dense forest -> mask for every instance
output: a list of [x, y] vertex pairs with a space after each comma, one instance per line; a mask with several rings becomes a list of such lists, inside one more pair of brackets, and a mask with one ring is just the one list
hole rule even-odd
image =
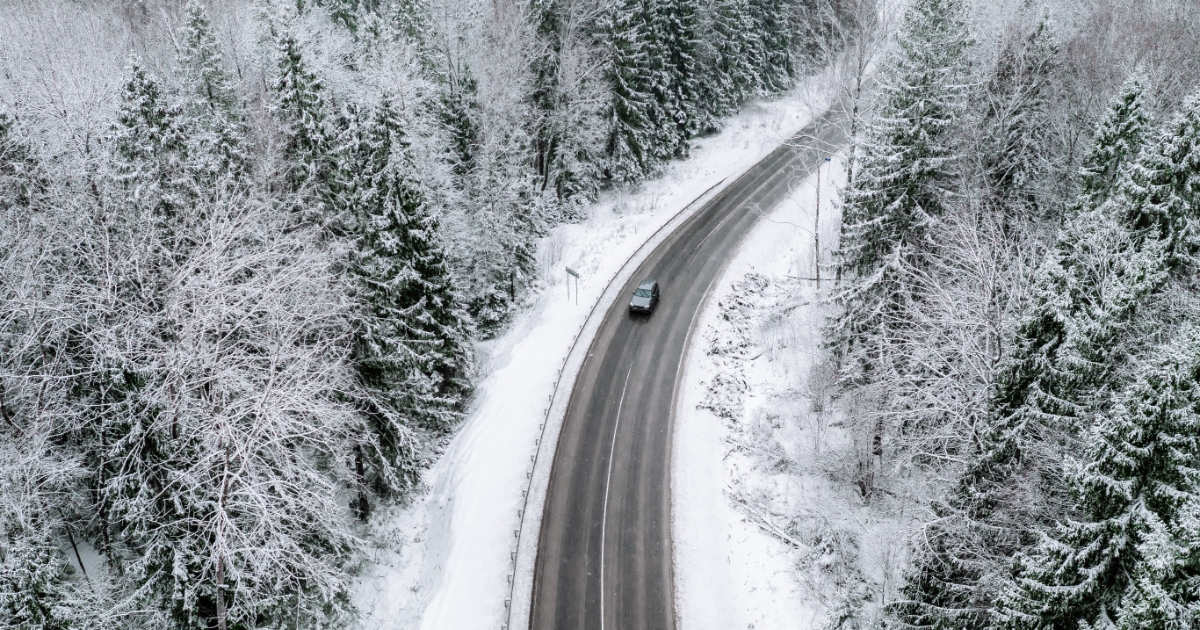
[[1090, 629], [1200, 627], [1200, 170], [1200, 7], [1190, 2], [1021, 2], [973, 5], [965, 0], [911, 0], [897, 21], [894, 44], [882, 58], [843, 194], [837, 302], [843, 307], [825, 330], [841, 410], [856, 433], [858, 493], [881, 514], [917, 513], [903, 585], [887, 593], [865, 582], [845, 588], [846, 604], [831, 621], [833, 627]]
[[837, 3], [813, 0], [271, 1], [3, 2], [0, 25], [0, 628], [343, 628], [355, 618], [349, 586], [365, 560], [362, 524], [382, 502], [405, 501], [464, 414], [474, 385], [474, 341], [497, 333], [538, 286], [533, 250], [548, 227], [578, 218], [579, 208], [604, 188], [634, 185], [689, 151], [689, 139], [715, 130], [748, 99], [775, 94], [829, 57], [834, 24], [852, 19]]

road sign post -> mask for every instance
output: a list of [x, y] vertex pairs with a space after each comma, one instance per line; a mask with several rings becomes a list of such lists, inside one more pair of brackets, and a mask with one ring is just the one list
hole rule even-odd
[[579, 273], [569, 267], [564, 267], [569, 277], [567, 281], [568, 295], [568, 300], [570, 297], [570, 281], [572, 276], [575, 280], [575, 289], [576, 305], [578, 305], [578, 292], [579, 290], [578, 285]]

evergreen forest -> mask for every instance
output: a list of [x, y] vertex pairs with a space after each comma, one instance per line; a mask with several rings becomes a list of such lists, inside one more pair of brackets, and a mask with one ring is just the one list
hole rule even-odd
[[860, 576], [851, 579], [831, 628], [1090, 630], [1104, 628], [1180, 629], [1200, 627], [1200, 280], [1200, 13], [1191, 2], [1074, 2], [975, 4], [961, 0], [912, 0], [896, 15], [893, 44], [881, 55], [841, 199], [843, 218], [838, 256], [837, 313], [825, 325], [825, 342], [840, 410], [859, 439], [853, 478], [861, 502], [878, 514], [907, 521], [902, 579], [886, 584]]

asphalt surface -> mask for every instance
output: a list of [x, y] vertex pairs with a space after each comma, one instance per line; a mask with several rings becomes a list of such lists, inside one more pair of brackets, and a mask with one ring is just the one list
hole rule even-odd
[[[787, 196], [792, 185], [802, 180], [844, 142], [844, 133], [828, 113], [785, 144], [775, 150], [693, 215], [650, 254], [605, 316], [575, 382], [553, 462], [535, 567], [531, 622], [532, 630], [673, 630], [675, 626], [671, 533], [670, 461], [677, 382], [695, 318], [711, 286], [755, 222]], [[651, 316], [629, 314], [627, 304], [638, 282], [653, 277], [661, 284], [661, 299]]]

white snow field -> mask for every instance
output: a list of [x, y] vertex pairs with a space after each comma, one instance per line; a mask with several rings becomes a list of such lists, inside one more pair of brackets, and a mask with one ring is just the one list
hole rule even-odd
[[[810, 122], [815, 111], [830, 101], [830, 94], [812, 87], [830, 82], [815, 76], [811, 81], [772, 101], [748, 103], [717, 135], [696, 140], [691, 158], [670, 164], [663, 176], [630, 192], [606, 194], [588, 208], [585, 222], [557, 227], [542, 243], [539, 254], [547, 283], [501, 337], [478, 348], [483, 375], [466, 421], [423, 480], [427, 490], [406, 507], [380, 511], [371, 519], [376, 539], [382, 542], [360, 582], [354, 601], [363, 613], [363, 629], [500, 630], [506, 623], [525, 493], [533, 476], [532, 497], [521, 548], [534, 548], [557, 427], [552, 413], [544, 450], [537, 454], [545, 414], [568, 353], [602, 293], [623, 268], [628, 275], [652, 248], [647, 240], [672, 219], [679, 221], [684, 210], [706, 190], [709, 197]], [[518, 600], [532, 580], [533, 554], [523, 551], [516, 573]], [[567, 368], [555, 407], [563, 408], [577, 363]], [[577, 296], [573, 280], [568, 300], [564, 266], [580, 272]], [[536, 455], [539, 460], [537, 475], [531, 467]], [[604, 314], [600, 307], [593, 324]]]

